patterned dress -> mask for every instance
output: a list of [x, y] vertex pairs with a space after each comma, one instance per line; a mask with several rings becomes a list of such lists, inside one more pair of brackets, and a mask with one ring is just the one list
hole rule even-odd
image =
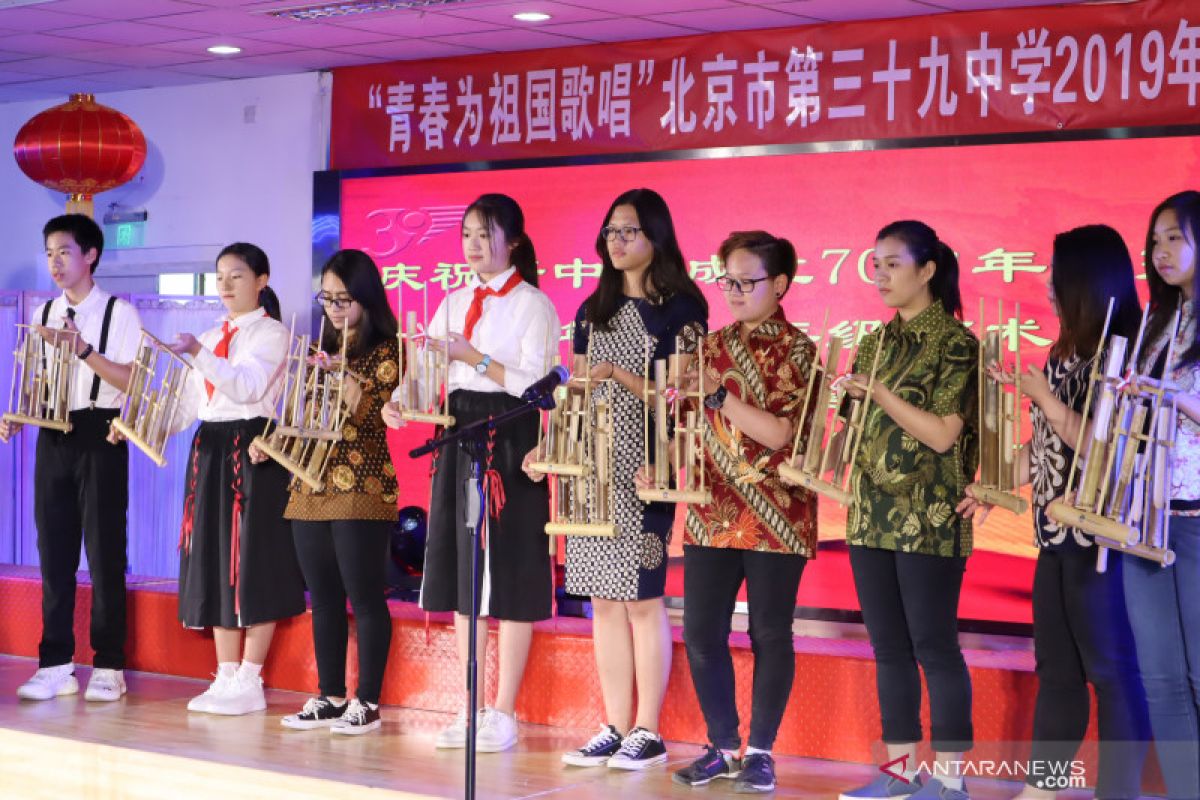
[[[644, 503], [637, 498], [634, 477], [645, 457], [644, 407], [640, 397], [618, 385], [613, 385], [611, 401], [615, 430], [613, 445], [613, 511], [618, 534], [614, 537], [591, 537], [571, 536], [566, 538], [566, 589], [569, 593], [620, 601], [640, 600], [661, 597], [665, 589], [667, 547], [674, 518], [674, 503]], [[627, 297], [604, 331], [598, 327], [590, 333], [592, 363], [608, 362], [639, 376], [644, 373], [647, 336], [653, 349], [652, 359], [664, 358], [675, 351], [676, 337], [683, 337], [683, 352], [694, 352], [707, 320], [705, 310], [691, 298], [679, 294], [656, 306], [644, 299]], [[575, 354], [587, 353], [589, 330], [582, 307], [576, 319]], [[608, 394], [596, 392], [596, 399]]]
[[[1074, 454], [1073, 443], [1066, 443], [1051, 427], [1040, 407], [1032, 403], [1030, 417], [1033, 430], [1029, 446], [1031, 495], [1033, 501], [1036, 543], [1041, 548], [1058, 549], [1074, 546], [1089, 548], [1093, 546], [1092, 539], [1076, 529], [1061, 526], [1046, 513], [1047, 507], [1064, 493]], [[1052, 357], [1048, 359], [1044, 372], [1055, 397], [1074, 411], [1081, 413], [1086, 400], [1090, 371], [1094, 359], [1083, 359], [1073, 356], [1065, 361]]]

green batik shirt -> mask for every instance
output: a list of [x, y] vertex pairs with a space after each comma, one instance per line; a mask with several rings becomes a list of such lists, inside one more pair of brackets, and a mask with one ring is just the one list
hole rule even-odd
[[969, 555], [972, 547], [972, 522], [959, 516], [954, 510], [975, 474], [978, 461], [976, 420], [978, 339], [937, 301], [905, 324], [898, 316], [863, 340], [854, 363], [855, 373], [869, 374], [883, 331], [884, 343], [875, 378], [902, 399], [916, 407], [942, 417], [957, 414], [964, 420], [963, 433], [948, 451], [940, 454], [907, 433], [876, 405], [870, 406], [858, 454], [853, 485], [854, 498], [847, 524], [847, 544], [948, 557]]

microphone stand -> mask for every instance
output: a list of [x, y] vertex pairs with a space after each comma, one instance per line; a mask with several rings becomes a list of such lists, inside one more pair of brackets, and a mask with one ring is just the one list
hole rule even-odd
[[484, 419], [461, 428], [446, 431], [441, 435], [410, 451], [409, 458], [417, 458], [458, 443], [471, 459], [470, 475], [464, 480], [466, 506], [464, 523], [468, 531], [472, 548], [471, 571], [472, 576], [468, 642], [467, 687], [468, 692], [467, 741], [465, 771], [465, 800], [474, 800], [476, 793], [476, 753], [478, 713], [477, 624], [479, 616], [479, 560], [480, 550], [479, 533], [488, 512], [487, 499], [483, 491], [483, 469], [491, 433], [501, 426], [540, 409], [549, 410], [555, 407], [552, 388], [544, 394], [504, 413]]

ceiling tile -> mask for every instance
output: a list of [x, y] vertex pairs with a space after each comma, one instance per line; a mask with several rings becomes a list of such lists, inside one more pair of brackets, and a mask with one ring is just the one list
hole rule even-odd
[[18, 84], [21, 88], [40, 91], [48, 95], [57, 95], [62, 98], [61, 102], [67, 102], [69, 95], [76, 93], [96, 93], [127, 90], [130, 84], [105, 79], [103, 74], [97, 74], [36, 80], [22, 84]]
[[288, 53], [282, 53], [260, 56], [244, 57], [238, 60], [245, 63], [273, 66], [278, 67], [282, 71], [297, 72], [312, 71], [372, 62], [382, 59], [364, 58], [363, 54], [331, 50], [307, 49]]
[[130, 88], [148, 88], [166, 86], [189, 85], [211, 80], [205, 76], [189, 75], [158, 69], [123, 69], [103, 73], [103, 79], [130, 84]]
[[241, 59], [235, 59], [183, 65], [167, 68], [167, 71], [176, 72], [187, 75], [205, 76], [211, 78], [222, 78], [229, 79], [259, 77], [286, 73], [288, 71], [273, 65], [258, 63], [245, 62]]
[[445, 43], [456, 44], [497, 52], [575, 46], [582, 44], [581, 40], [536, 30], [522, 29], [509, 29], [492, 32], [454, 35], [437, 37], [437, 41]]
[[200, 61], [209, 61], [214, 57], [200, 49], [192, 53], [186, 53], [150, 47], [117, 47], [119, 48], [96, 49], [88, 51], [81, 51], [75, 55], [78, 59], [125, 68], [146, 68], [163, 67]]
[[626, 19], [603, 20], [581, 23], [573, 23], [562, 25], [548, 25], [542, 29], [548, 32], [572, 36], [598, 42], [608, 42], [629, 41], [643, 39], [675, 37], [697, 33], [697, 29], [692, 29], [656, 21], [635, 18]]
[[197, 7], [189, 2], [176, 0], [55, 0], [52, 9], [56, 12], [110, 20], [129, 20], [147, 17], [159, 16], [163, 14], [196, 11]]
[[208, 9], [177, 14], [163, 15], [153, 19], [155, 24], [205, 33], [237, 33], [246, 34], [256, 31], [286, 29], [306, 23], [286, 18], [278, 18], [248, 9], [234, 9]]
[[336, 23], [340, 27], [346, 27], [407, 38], [419, 38], [494, 30], [504, 27], [493, 22], [475, 21], [465, 15], [451, 16], [443, 11], [430, 11], [422, 13], [413, 11], [397, 11], [386, 13], [342, 18]]
[[22, 53], [26, 55], [74, 55], [79, 52], [97, 49], [97, 42], [37, 33], [28, 32], [0, 38], [0, 49], [8, 51]]
[[26, 73], [40, 77], [67, 77], [75, 75], [86, 76], [98, 72], [97, 64], [88, 61], [58, 57], [36, 57], [18, 61], [6, 62], [3, 69]]
[[240, 56], [214, 56], [205, 52], [209, 46], [221, 44], [241, 47], [245, 56], [287, 52], [301, 48], [289, 44], [252, 39], [246, 36], [209, 34], [195, 38], [158, 45], [157, 49], [192, 55], [199, 54], [209, 58], [226, 60]]
[[248, 38], [258, 41], [266, 41], [294, 47], [318, 47], [322, 48], [345, 47], [394, 40], [395, 35], [328, 24], [302, 24], [293, 28], [267, 31], [259, 31], [249, 34]]
[[655, 15], [650, 19], [670, 24], [677, 24], [713, 32], [787, 27], [812, 24], [819, 21], [812, 18], [775, 11], [765, 7], [743, 6], [739, 8], [714, 9], [671, 14]]
[[98, 21], [96, 18], [80, 14], [60, 14], [41, 7], [19, 7], [0, 10], [0, 28], [21, 31], [34, 31], [54, 33], [62, 29]]
[[943, 10], [917, 0], [857, 0], [851, 3], [844, 0], [786, 0], [782, 2], [770, 2], [769, 7], [774, 10], [778, 10], [828, 21], [843, 21], [892, 18], [939, 13]]
[[[655, 14], [681, 12], [695, 10], [718, 8], [738, 8], [744, 5], [736, 0], [638, 0], [628, 5], [630, 6], [622, 16], [628, 17], [638, 15], [643, 17]], [[611, 0], [563, 0], [571, 5], [606, 10], [613, 8], [614, 4]]]
[[183, 30], [136, 22], [121, 21], [89, 25], [62, 30], [57, 32], [59, 36], [90, 42], [93, 47], [98, 44], [106, 44], [128, 46], [140, 46], [165, 43], [187, 39], [195, 35]]
[[390, 42], [357, 46], [351, 50], [341, 51], [351, 54], [358, 54], [382, 60], [420, 60], [482, 53], [482, 49], [424, 39], [398, 39]]

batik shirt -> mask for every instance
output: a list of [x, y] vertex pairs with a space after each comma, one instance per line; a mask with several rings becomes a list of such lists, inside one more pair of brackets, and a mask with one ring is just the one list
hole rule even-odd
[[858, 374], [869, 374], [883, 334], [883, 346], [875, 379], [911, 405], [940, 417], [958, 415], [964, 420], [962, 434], [945, 453], [939, 453], [910, 436], [876, 404], [871, 403], [858, 453], [853, 488], [854, 498], [847, 524], [847, 543], [894, 551], [951, 557], [969, 555], [972, 545], [972, 523], [954, 512], [975, 474], [978, 462], [976, 407], [978, 339], [937, 301], [906, 323], [898, 316], [863, 339], [853, 367]]
[[[708, 419], [704, 434], [705, 462], [714, 502], [707, 506], [689, 505], [684, 544], [801, 555], [815, 557], [817, 536], [817, 499], [809, 490], [783, 484], [777, 468], [791, 456], [791, 441], [781, 450], [772, 450], [730, 425], [720, 412], [704, 409]], [[807, 430], [804, 400], [810, 370], [816, 355], [814, 343], [789, 323], [781, 309], [742, 340], [738, 322], [708, 335], [704, 341], [705, 365], [720, 374], [721, 385], [744, 402], [775, 416], [792, 420], [793, 430]]]

